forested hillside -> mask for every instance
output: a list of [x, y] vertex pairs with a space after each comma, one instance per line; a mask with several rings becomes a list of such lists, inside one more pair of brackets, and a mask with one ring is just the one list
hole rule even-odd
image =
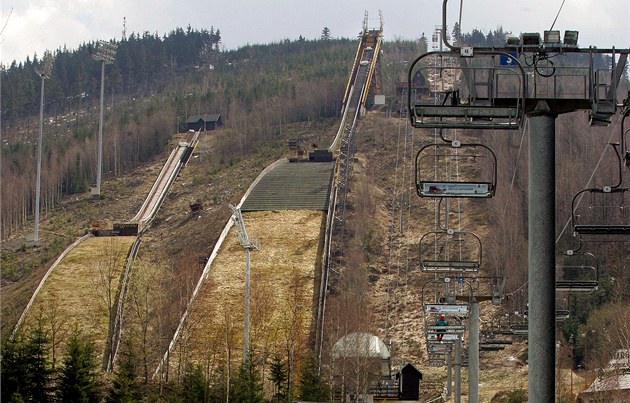
[[[341, 97], [355, 45], [350, 40], [290, 41], [276, 44], [249, 46], [230, 52], [219, 52], [220, 32], [178, 29], [162, 38], [150, 34], [134, 35], [119, 43], [116, 62], [106, 67], [106, 104], [103, 170], [105, 177], [114, 177], [147, 161], [161, 151], [175, 130], [184, 130], [186, 119], [193, 114], [220, 113], [225, 127], [237, 131], [236, 141], [221, 145], [227, 148], [221, 155], [220, 164], [232, 162], [264, 142], [272, 141], [286, 123], [333, 116], [339, 113]], [[46, 80], [42, 198], [43, 215], [51, 211], [62, 196], [84, 192], [95, 182], [100, 74], [99, 63], [89, 57], [95, 44], [87, 44], [74, 51], [63, 49], [55, 52], [51, 78]], [[33, 212], [35, 181], [40, 78], [33, 71], [40, 61], [27, 61], [2, 70], [3, 139], [2, 178], [2, 236], [6, 237], [25, 224]]]

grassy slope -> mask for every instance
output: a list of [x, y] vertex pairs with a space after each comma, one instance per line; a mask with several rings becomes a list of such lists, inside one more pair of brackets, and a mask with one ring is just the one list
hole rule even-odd
[[[306, 344], [308, 333], [313, 317], [310, 309], [316, 286], [316, 264], [319, 258], [323, 213], [316, 211], [265, 211], [261, 212], [249, 212], [244, 215], [245, 225], [249, 235], [260, 240], [261, 249], [251, 251], [251, 305], [250, 312], [252, 349], [254, 356], [282, 354], [288, 342], [297, 342], [298, 338]], [[245, 251], [238, 241], [234, 227], [232, 227], [211, 267], [191, 308], [182, 333], [171, 356], [170, 369], [176, 371], [180, 370], [178, 363], [189, 361], [204, 361], [208, 356], [223, 361], [226, 350], [231, 349], [231, 365], [235, 369], [242, 356], [243, 314], [245, 263]]]
[[95, 344], [99, 363], [102, 356], [107, 336], [109, 319], [108, 308], [108, 293], [111, 293], [111, 300], [114, 300], [128, 251], [136, 237], [104, 237], [88, 238], [71, 251], [55, 268], [49, 276], [27, 312], [20, 330], [26, 330], [41, 323], [51, 335], [54, 327], [58, 338], [62, 339], [57, 351], [63, 354], [63, 340], [75, 331], [88, 336]]

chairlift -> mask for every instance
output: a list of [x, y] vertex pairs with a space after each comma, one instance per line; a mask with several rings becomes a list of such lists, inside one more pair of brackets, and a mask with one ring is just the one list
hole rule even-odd
[[[602, 188], [591, 188], [582, 190], [575, 195], [572, 202], [572, 221], [574, 234], [579, 235], [626, 235], [630, 234], [630, 188], [624, 188], [606, 186]], [[585, 207], [577, 206], [582, 194], [589, 194], [590, 198], [589, 205]]]
[[599, 267], [599, 260], [592, 253], [584, 252], [567, 251], [558, 254], [556, 262], [556, 291], [575, 292], [591, 292], [598, 289]]
[[434, 231], [425, 234], [421, 237], [419, 245], [419, 260], [421, 268], [423, 272], [443, 273], [477, 273], [481, 265], [482, 250], [481, 241], [479, 237], [473, 233], [464, 231]]
[[[501, 129], [519, 129], [524, 115], [523, 108], [525, 101], [526, 75], [524, 68], [516, 57], [507, 53], [486, 49], [464, 57], [450, 51], [436, 51], [427, 53], [416, 58], [410, 66], [408, 74], [408, 108], [412, 126], [419, 128]], [[419, 70], [429, 84], [429, 93], [433, 96], [411, 100], [412, 79]], [[503, 59], [509, 60], [511, 63], [496, 63]]]
[[495, 334], [502, 334], [504, 335], [513, 334], [510, 324], [509, 314], [504, 314], [494, 318], [492, 322], [492, 332]]
[[528, 332], [528, 323], [526, 314], [521, 314], [517, 312], [512, 313], [514, 314], [509, 314], [509, 319], [510, 327], [512, 334], [516, 335], [527, 336]]
[[488, 198], [494, 196], [497, 182], [497, 158], [493, 151], [485, 145], [479, 144], [464, 144], [455, 141], [448, 143], [435, 143], [426, 145], [418, 151], [415, 161], [415, 178], [417, 194], [422, 197], [452, 197], [475, 198]]
[[568, 297], [564, 298], [556, 298], [555, 309], [555, 313], [556, 321], [559, 322], [563, 321], [569, 318], [570, 316]]
[[[448, 277], [441, 279], [434, 279], [425, 283], [422, 289], [422, 296], [424, 315], [424, 322], [425, 336], [428, 344], [437, 342], [452, 343], [459, 339], [461, 340], [466, 330], [464, 320], [469, 316], [469, 303], [472, 298], [472, 290], [469, 283], [462, 279], [454, 280]], [[448, 323], [445, 325], [438, 325], [436, 321], [438, 317], [443, 315]], [[465, 299], [465, 304], [458, 301], [458, 291], [463, 294], [462, 289], [466, 289], [468, 294], [459, 297]]]

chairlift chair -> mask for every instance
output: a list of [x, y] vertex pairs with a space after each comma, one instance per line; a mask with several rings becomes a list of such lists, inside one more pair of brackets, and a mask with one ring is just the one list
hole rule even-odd
[[556, 291], [575, 292], [591, 292], [597, 290], [598, 286], [599, 270], [599, 260], [592, 253], [586, 252], [576, 252], [571, 251], [558, 254], [556, 266], [557, 279], [556, 280]]
[[487, 146], [480, 144], [464, 144], [454, 141], [450, 143], [435, 143], [426, 145], [418, 151], [415, 161], [415, 178], [417, 194], [422, 197], [451, 197], [474, 198], [486, 198], [493, 197], [495, 193], [497, 180], [497, 158], [493, 151]]
[[481, 265], [482, 251], [481, 241], [479, 237], [473, 233], [465, 231], [435, 231], [424, 234], [421, 238], [419, 244], [419, 260], [422, 272], [447, 273], [477, 273]]
[[[408, 74], [408, 108], [412, 126], [419, 128], [501, 129], [518, 129], [523, 119], [523, 109], [526, 84], [526, 74], [518, 59], [510, 54], [486, 49], [468, 57], [462, 57], [457, 53], [449, 51], [430, 52], [416, 58], [410, 66]], [[421, 72], [429, 84], [432, 97], [411, 100], [412, 78], [416, 76], [417, 72]], [[512, 62], [504, 65], [496, 63], [501, 59], [508, 59]]]
[[[572, 202], [572, 222], [574, 235], [626, 235], [630, 234], [630, 188], [626, 188], [606, 186], [602, 188], [590, 188], [582, 190], [575, 195]], [[580, 196], [587, 193], [590, 195], [591, 203], [586, 207], [582, 207], [578, 208], [577, 204], [581, 200]]]
[[555, 313], [556, 321], [559, 322], [563, 321], [569, 318], [570, 316], [569, 306], [568, 301], [568, 297], [566, 298], [556, 298], [555, 309]]

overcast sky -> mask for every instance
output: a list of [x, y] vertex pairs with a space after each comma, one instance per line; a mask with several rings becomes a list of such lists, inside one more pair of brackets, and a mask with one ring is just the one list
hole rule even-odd
[[[429, 39], [436, 26], [442, 23], [442, 0], [389, 1], [363, 0], [161, 0], [2, 0], [1, 62], [9, 65], [13, 60], [22, 61], [36, 53], [40, 57], [45, 50], [55, 50], [65, 45], [72, 50], [82, 43], [102, 39], [121, 38], [125, 17], [127, 34], [149, 32], [163, 35], [178, 27], [184, 28], [190, 24], [194, 29], [220, 29], [224, 48], [231, 49], [247, 44], [276, 42], [285, 39], [296, 39], [301, 35], [309, 40], [319, 38], [324, 27], [328, 27], [333, 37], [355, 38], [361, 30], [365, 11], [368, 11], [368, 27], [379, 27], [379, 10], [382, 10], [384, 40], [417, 38], [424, 32]], [[579, 30], [579, 47], [596, 46], [600, 48], [630, 48], [630, 0], [566, 0], [553, 29]], [[461, 0], [463, 4], [461, 21], [463, 32], [469, 32], [476, 27], [485, 33], [500, 26], [505, 30], [518, 34], [522, 32], [541, 32], [551, 27], [563, 0]], [[447, 21], [449, 32], [458, 20], [460, 1], [450, 0]]]

